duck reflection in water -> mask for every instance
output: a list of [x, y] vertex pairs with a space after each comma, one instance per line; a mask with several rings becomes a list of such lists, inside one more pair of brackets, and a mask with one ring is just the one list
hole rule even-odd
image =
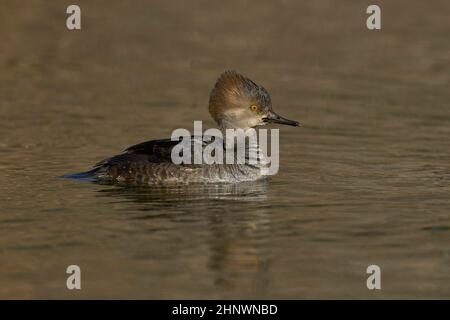
[[166, 203], [169, 208], [176, 203], [199, 200], [229, 200], [249, 202], [256, 201], [263, 201], [267, 199], [267, 189], [269, 184], [267, 180], [259, 180], [259, 181], [239, 183], [240, 184], [208, 184], [178, 185], [166, 186], [162, 185], [149, 187], [136, 185], [121, 185], [119, 184], [111, 185], [105, 182], [106, 188], [98, 190], [100, 196], [105, 196], [115, 198], [121, 198], [127, 202], [144, 203], [154, 203], [159, 202]]
[[[140, 234], [147, 234], [150, 240], [164, 238], [173, 250], [166, 256], [159, 256], [157, 263], [162, 263], [166, 259], [178, 265], [184, 265], [190, 258], [190, 252], [197, 256], [199, 251], [203, 252], [206, 264], [201, 266], [214, 275], [214, 286], [223, 297], [229, 294], [243, 294], [250, 291], [259, 297], [264, 297], [270, 283], [270, 239], [260, 235], [270, 234], [272, 220], [270, 206], [266, 200], [269, 183], [266, 179], [254, 182], [235, 184], [204, 184], [184, 186], [173, 186], [135, 187], [115, 185], [108, 185], [98, 191], [98, 196], [111, 198], [113, 202], [125, 203], [130, 210], [125, 213], [130, 221], [139, 221]], [[166, 242], [138, 249], [141, 259], [153, 259], [156, 253], [166, 247]], [[175, 249], [173, 244], [174, 238], [178, 240]]]

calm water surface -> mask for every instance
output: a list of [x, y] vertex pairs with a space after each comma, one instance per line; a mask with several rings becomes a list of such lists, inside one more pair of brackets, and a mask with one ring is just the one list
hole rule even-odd
[[[279, 1], [232, 1], [222, 2], [200, 1], [187, 5], [161, 2], [77, 1], [82, 9], [82, 31], [69, 32], [65, 27], [67, 1], [2, 1], [0, 19], [0, 298], [450, 298], [450, 66], [450, 2], [395, 1], [383, 4], [383, 30], [367, 31], [365, 24], [367, 1]], [[193, 128], [193, 120], [204, 120], [207, 126], [214, 126], [207, 112], [208, 94], [217, 76], [225, 69], [237, 69], [263, 85], [271, 92], [275, 111], [304, 123], [302, 128], [281, 127], [281, 170], [270, 182], [161, 188], [129, 188], [64, 180], [58, 176], [88, 169], [92, 164], [133, 144], [150, 139], [169, 137], [174, 128]], [[75, 292], [65, 289], [66, 267], [74, 263], [82, 268], [82, 291]], [[366, 267], [374, 263], [382, 268], [382, 291], [366, 290]]]

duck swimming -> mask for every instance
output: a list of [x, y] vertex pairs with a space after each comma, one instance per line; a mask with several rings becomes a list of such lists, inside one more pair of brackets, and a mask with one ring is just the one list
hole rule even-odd
[[[87, 179], [102, 182], [115, 182], [137, 184], [209, 183], [216, 183], [220, 182], [233, 183], [258, 180], [267, 177], [261, 173], [261, 168], [267, 166], [268, 162], [261, 151], [257, 142], [247, 145], [247, 151], [252, 149], [258, 151], [258, 162], [245, 161], [232, 164], [208, 164], [204, 163], [198, 164], [183, 163], [175, 164], [172, 159], [172, 149], [181, 142], [168, 139], [148, 141], [129, 147], [122, 153], [103, 160], [95, 165], [93, 170], [68, 176], [72, 178]], [[234, 71], [226, 71], [220, 75], [210, 95], [209, 106], [209, 112], [225, 136], [229, 129], [241, 129], [245, 131], [255, 127], [273, 123], [295, 126], [299, 126], [298, 122], [281, 117], [272, 110], [271, 97], [265, 88], [246, 77]], [[211, 142], [197, 137], [192, 137], [192, 144], [197, 144], [204, 148]], [[219, 141], [226, 153], [227, 144]], [[245, 160], [249, 160], [248, 153]]]

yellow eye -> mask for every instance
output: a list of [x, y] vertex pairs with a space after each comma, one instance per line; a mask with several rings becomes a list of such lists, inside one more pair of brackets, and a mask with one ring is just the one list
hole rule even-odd
[[250, 108], [250, 110], [254, 112], [258, 111], [258, 106], [254, 105], [251, 105]]

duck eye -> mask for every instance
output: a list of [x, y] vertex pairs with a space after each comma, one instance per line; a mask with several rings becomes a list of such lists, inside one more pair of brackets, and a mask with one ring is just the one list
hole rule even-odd
[[251, 111], [256, 112], [258, 109], [259, 108], [255, 105], [251, 105], [250, 108]]

